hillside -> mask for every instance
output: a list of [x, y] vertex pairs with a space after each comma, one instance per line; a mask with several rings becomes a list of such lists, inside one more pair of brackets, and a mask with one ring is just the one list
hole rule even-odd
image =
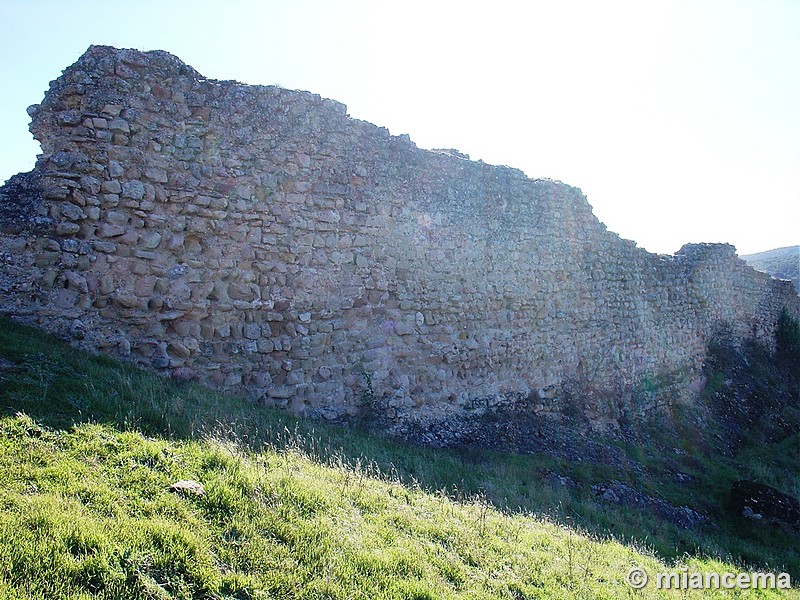
[[800, 245], [779, 248], [753, 254], [740, 256], [741, 258], [755, 269], [769, 274], [776, 278], [790, 280], [800, 295]]
[[[692, 572], [723, 572], [742, 569], [785, 570], [800, 579], [800, 557], [795, 534], [725, 514], [724, 499], [733, 480], [744, 475], [799, 492], [798, 433], [742, 442], [727, 458], [713, 442], [722, 432], [706, 422], [706, 437], [690, 419], [674, 423], [664, 434], [617, 446], [626, 457], [615, 465], [556, 459], [547, 454], [509, 455], [465, 448], [449, 451], [410, 447], [361, 430], [309, 422], [195, 385], [163, 379], [102, 357], [85, 354], [34, 330], [3, 319], [0, 334], [0, 597], [17, 598], [654, 598], [676, 596], [649, 588], [634, 594], [623, 580], [633, 564], [652, 573], [687, 568]], [[613, 481], [656, 496], [665, 503], [693, 506], [709, 519], [704, 524], [676, 525], [658, 511], [600, 501], [591, 486]], [[204, 495], [170, 493], [171, 483], [192, 479], [204, 485]], [[762, 592], [755, 597], [800, 597], [796, 591]], [[730, 597], [708, 592], [680, 597]]]

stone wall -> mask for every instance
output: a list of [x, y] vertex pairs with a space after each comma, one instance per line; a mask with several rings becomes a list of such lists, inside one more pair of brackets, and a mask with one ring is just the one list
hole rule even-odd
[[513, 405], [518, 412], [556, 416], [575, 412], [597, 427], [614, 426], [621, 417], [693, 397], [708, 343], [718, 328], [729, 327], [740, 338], [756, 336], [768, 344], [782, 309], [800, 317], [800, 306], [791, 286], [748, 268], [727, 245], [687, 245], [674, 256], [653, 255], [605, 230], [579, 189], [551, 180], [529, 179], [519, 170], [470, 161], [456, 152], [420, 150], [407, 138], [347, 116], [345, 106], [310, 93], [206, 79], [170, 54], [93, 46], [52, 84], [41, 105], [30, 107], [31, 130], [43, 148], [34, 172], [13, 177], [4, 189], [0, 209], [2, 265], [0, 304], [5, 313], [36, 322], [79, 343], [182, 378], [197, 377], [218, 386], [246, 389], [256, 399], [306, 415], [338, 418], [369, 409], [389, 423], [435, 424]]

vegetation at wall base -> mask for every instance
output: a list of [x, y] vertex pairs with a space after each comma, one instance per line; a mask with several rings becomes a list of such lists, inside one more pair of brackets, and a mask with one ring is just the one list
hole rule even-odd
[[[166, 380], [105, 358], [82, 353], [34, 329], [3, 319], [0, 323], [0, 598], [521, 598], [800, 597], [798, 592], [657, 591], [653, 585], [635, 592], [624, 581], [630, 567], [638, 564], [652, 574], [688, 568], [689, 572], [787, 571], [800, 583], [798, 533], [745, 520], [726, 512], [725, 499], [733, 481], [747, 477], [800, 496], [800, 413], [776, 381], [758, 393], [776, 393], [783, 422], [763, 435], [743, 436], [733, 448], [723, 436], [745, 421], [716, 424], [713, 402], [704, 410], [683, 409], [671, 421], [616, 441], [627, 460], [619, 465], [563, 460], [546, 454], [516, 455], [472, 449], [440, 450], [413, 447], [369, 433], [318, 422], [307, 422], [195, 384]], [[620, 481], [677, 506], [688, 505], [710, 517], [708, 525], [686, 530], [637, 508], [601, 502], [590, 491], [595, 482]], [[707, 396], [723, 400], [731, 390], [727, 368], [740, 368], [742, 356], [763, 376], [778, 377], [744, 350], [709, 365]], [[172, 493], [169, 485], [180, 480], [200, 481], [206, 494]]]

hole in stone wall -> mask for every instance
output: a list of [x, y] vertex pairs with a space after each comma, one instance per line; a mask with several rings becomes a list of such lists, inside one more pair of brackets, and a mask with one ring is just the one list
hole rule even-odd
[[199, 255], [203, 252], [203, 247], [202, 243], [199, 238], [192, 236], [187, 236], [184, 243], [184, 247], [187, 254]]

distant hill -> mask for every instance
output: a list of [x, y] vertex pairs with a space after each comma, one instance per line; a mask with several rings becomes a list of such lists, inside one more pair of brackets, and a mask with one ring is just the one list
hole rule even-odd
[[799, 295], [800, 293], [800, 245], [784, 247], [753, 254], [740, 256], [741, 258], [755, 269], [769, 274], [777, 278], [790, 280], [794, 285]]

